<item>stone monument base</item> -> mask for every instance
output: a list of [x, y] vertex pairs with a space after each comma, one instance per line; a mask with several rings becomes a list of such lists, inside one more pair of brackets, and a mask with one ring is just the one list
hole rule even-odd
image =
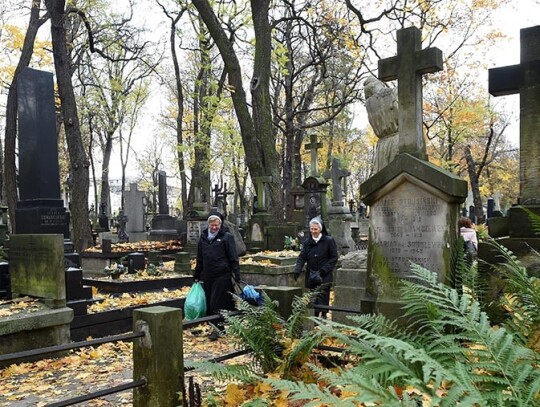
[[[0, 354], [5, 354], [19, 352], [38, 348], [53, 346], [70, 343], [70, 323], [73, 319], [74, 313], [72, 309], [67, 307], [52, 309], [44, 308], [31, 313], [20, 313], [12, 316], [4, 317], [0, 320]], [[4, 367], [13, 363], [18, 363], [24, 361], [38, 360], [40, 357], [27, 358], [10, 361], [5, 364], [0, 363], [0, 368]]]

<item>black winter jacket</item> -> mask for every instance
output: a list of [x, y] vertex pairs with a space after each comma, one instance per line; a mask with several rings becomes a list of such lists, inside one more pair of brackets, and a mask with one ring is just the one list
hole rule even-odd
[[194, 275], [194, 279], [209, 279], [218, 277], [224, 274], [231, 273], [235, 278], [240, 279], [240, 267], [234, 237], [225, 226], [222, 226], [214, 239], [210, 241], [208, 238], [208, 228], [202, 232], [198, 245], [197, 260]]
[[300, 274], [305, 263], [307, 263], [306, 280], [310, 270], [319, 270], [324, 284], [333, 281], [333, 271], [338, 259], [337, 247], [333, 238], [327, 235], [323, 235], [319, 241], [316, 243], [310, 235], [304, 242], [300, 253], [297, 259], [294, 273], [297, 277]]

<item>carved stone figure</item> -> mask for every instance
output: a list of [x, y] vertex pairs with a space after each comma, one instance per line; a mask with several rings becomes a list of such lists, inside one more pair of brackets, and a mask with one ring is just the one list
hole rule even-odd
[[398, 152], [398, 102], [397, 89], [385, 87], [384, 83], [373, 77], [369, 77], [364, 83], [364, 91], [366, 99], [366, 107], [369, 122], [379, 140], [376, 147], [376, 152], [374, 166], [374, 173], [378, 172], [392, 161]]

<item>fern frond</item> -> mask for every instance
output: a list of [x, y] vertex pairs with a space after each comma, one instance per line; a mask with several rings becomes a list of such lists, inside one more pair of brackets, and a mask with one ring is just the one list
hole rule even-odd
[[530, 224], [533, 231], [536, 235], [540, 235], [540, 216], [532, 211], [526, 207], [522, 206], [518, 207], [527, 213]]
[[333, 406], [356, 407], [356, 404], [350, 401], [340, 399], [340, 398], [333, 394], [326, 388], [322, 389], [316, 384], [311, 383], [307, 384], [302, 382], [295, 382], [283, 380], [267, 379], [266, 381], [278, 390], [290, 392], [289, 399], [294, 401], [311, 400], [303, 406], [319, 406], [324, 405]]
[[184, 363], [185, 368], [195, 369], [195, 371], [203, 372], [220, 381], [235, 380], [241, 381], [247, 383], [252, 383], [260, 379], [258, 373], [254, 367], [248, 364], [244, 365], [230, 365], [222, 364], [206, 361], [192, 361], [186, 360]]
[[282, 367], [278, 370], [283, 372], [283, 377], [287, 379], [294, 373], [294, 369], [299, 367], [304, 364], [315, 347], [323, 341], [325, 335], [320, 331], [313, 331], [301, 339], [293, 341], [293, 345], [289, 348], [284, 348], [283, 361]]
[[255, 399], [242, 403], [242, 407], [267, 407], [270, 405], [268, 400], [259, 398]]
[[286, 325], [287, 336], [293, 338], [299, 338], [302, 332], [304, 324], [309, 313], [310, 307], [314, 300], [319, 294], [318, 290], [313, 290], [306, 293], [299, 297], [295, 297], [292, 306], [291, 314], [288, 319]]

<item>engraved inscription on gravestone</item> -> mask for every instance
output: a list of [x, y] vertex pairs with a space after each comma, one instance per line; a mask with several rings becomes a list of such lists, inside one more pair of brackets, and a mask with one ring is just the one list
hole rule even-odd
[[429, 193], [417, 185], [409, 184], [402, 184], [372, 205], [372, 228], [373, 236], [381, 250], [390, 268], [400, 277], [406, 277], [410, 271], [410, 261], [420, 265], [430, 270], [440, 270], [443, 266], [443, 258], [441, 250], [445, 248], [445, 235], [447, 231], [447, 217], [449, 208], [443, 199]]

